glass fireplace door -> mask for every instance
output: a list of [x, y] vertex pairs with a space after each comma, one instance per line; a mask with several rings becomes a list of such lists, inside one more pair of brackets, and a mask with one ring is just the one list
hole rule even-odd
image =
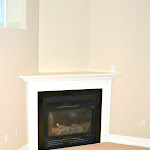
[[84, 89], [82, 90], [77, 90], [55, 91], [47, 91], [39, 92], [38, 95], [38, 144], [39, 150], [44, 150], [55, 149], [74, 146], [91, 144], [100, 142], [101, 120], [101, 113], [102, 93], [102, 89]]
[[[58, 142], [60, 138], [62, 140], [61, 142], [58, 143], [60, 144], [63, 142], [69, 141], [68, 138], [73, 138], [73, 136], [75, 140], [81, 140], [82, 143], [86, 142], [88, 141], [84, 141], [84, 138], [82, 139], [83, 136], [90, 136], [88, 135], [92, 134], [92, 130], [94, 119], [93, 115], [94, 113], [94, 106], [86, 104], [87, 105], [67, 105], [51, 107], [51, 105], [46, 104], [45, 107], [44, 116], [45, 116], [43, 124], [44, 126], [44, 132], [45, 142], [44, 142], [46, 146], [50, 144], [54, 144], [50, 141], [54, 141], [55, 144], [57, 140]], [[82, 138], [76, 138], [77, 136]], [[62, 139], [68, 139], [64, 140], [63, 140]]]

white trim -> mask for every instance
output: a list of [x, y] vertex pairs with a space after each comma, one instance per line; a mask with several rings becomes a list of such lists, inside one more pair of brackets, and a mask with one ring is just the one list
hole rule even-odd
[[7, 23], [7, 0], [4, 0], [4, 26], [6, 29]]
[[28, 144], [26, 144], [26, 145], [18, 149], [19, 150], [28, 150]]
[[[109, 140], [107, 141], [114, 143], [123, 144], [127, 145], [138, 146], [143, 147], [150, 148], [150, 139], [145, 138], [133, 137], [129, 136], [117, 135], [113, 134], [109, 134]], [[28, 144], [19, 149], [17, 150], [28, 150]]]
[[65, 74], [67, 73], [57, 74], [53, 73], [46, 75], [40, 75], [24, 76], [20, 76], [27, 84], [27, 92], [28, 112], [28, 130], [29, 146], [29, 150], [38, 150], [38, 92], [45, 91], [55, 91], [70, 90], [91, 89], [102, 89], [102, 106], [101, 127], [101, 142], [107, 142], [109, 137], [109, 132], [110, 116], [110, 112], [111, 92], [111, 83], [112, 79], [120, 75], [116, 74], [105, 73], [88, 73], [90, 72], [82, 74], [78, 73], [73, 73]]
[[29, 75], [21, 76], [19, 77], [25, 81], [41, 80], [54, 79], [77, 79], [81, 80], [82, 78], [82, 80], [87, 79], [100, 79], [98, 80], [107, 79], [112, 79], [118, 77], [123, 74], [121, 74], [108, 72], [93, 72], [87, 71], [89, 72], [58, 72], [42, 73], [38, 73], [33, 75]]
[[113, 134], [109, 134], [109, 140], [107, 141], [114, 143], [122, 144], [136, 146], [145, 147], [150, 148], [150, 139], [145, 138], [133, 137], [129, 136], [117, 135]]

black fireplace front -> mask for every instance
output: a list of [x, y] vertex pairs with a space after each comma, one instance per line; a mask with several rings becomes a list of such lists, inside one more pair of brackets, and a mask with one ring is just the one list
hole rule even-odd
[[102, 94], [102, 90], [100, 89], [92, 89], [88, 90], [83, 90], [61, 91], [55, 91], [43, 92], [39, 92], [38, 97], [38, 108], [39, 122], [38, 126], [39, 132], [38, 130], [39, 140], [39, 150], [44, 150], [55, 149], [64, 147], [68, 147], [89, 144], [98, 143], [100, 142], [101, 120], [101, 112]]

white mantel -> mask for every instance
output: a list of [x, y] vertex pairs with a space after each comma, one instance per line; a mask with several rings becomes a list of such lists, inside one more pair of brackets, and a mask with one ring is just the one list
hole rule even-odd
[[38, 92], [45, 91], [54, 91], [69, 90], [90, 89], [102, 89], [102, 109], [101, 130], [101, 142], [105, 142], [109, 141], [109, 134], [110, 114], [111, 93], [111, 83], [112, 79], [117, 77], [121, 75], [116, 73], [96, 72], [61, 72], [53, 73], [55, 72], [51, 73], [40, 73], [31, 75], [21, 76], [19, 77], [25, 81], [26, 81], [27, 91], [28, 114], [28, 134], [29, 146], [29, 150], [38, 150]]

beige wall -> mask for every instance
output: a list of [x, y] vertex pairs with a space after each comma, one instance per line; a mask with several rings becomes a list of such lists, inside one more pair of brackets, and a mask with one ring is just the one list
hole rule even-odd
[[88, 46], [89, 38], [89, 0], [40, 0], [39, 17], [39, 72], [62, 71], [78, 71], [83, 70], [81, 71], [87, 70], [88, 64], [88, 60], [89, 54], [88, 56], [89, 44]]
[[[150, 31], [150, 0], [91, 0], [89, 4], [89, 0], [40, 0], [39, 35], [39, 40], [38, 37], [38, 0], [27, 0], [27, 29], [25, 30], [8, 29], [0, 28], [0, 68], [1, 72], [0, 79], [0, 94], [1, 98], [0, 103], [0, 149], [9, 150], [16, 150], [27, 143], [26, 128], [26, 118], [25, 83], [18, 78], [19, 75], [38, 72], [38, 39], [39, 41], [39, 72], [60, 71], [83, 71], [88, 69], [90, 70], [103, 71], [110, 71], [111, 64], [115, 64], [118, 72], [125, 74], [119, 79], [114, 81], [113, 85], [111, 111], [111, 124], [110, 129], [111, 133], [125, 135], [140, 137], [150, 138], [150, 113], [149, 108], [150, 104], [149, 100], [150, 96], [149, 92], [150, 86], [149, 78], [150, 74], [149, 68], [150, 64], [150, 52], [149, 48], [150, 38], [149, 39]], [[140, 128], [140, 120], [146, 119], [146, 128]], [[9, 137], [9, 142], [6, 146], [4, 143], [4, 137], [7, 133]], [[16, 127], [20, 129], [19, 137], [15, 137], [15, 131]]]
[[[19, 80], [19, 75], [33, 73], [38, 71], [38, 0], [28, 0], [27, 7], [27, 29], [25, 30], [0, 28], [0, 150], [16, 150], [23, 146], [27, 143], [27, 133], [26, 135], [27, 124], [26, 117], [25, 84], [20, 78]], [[4, 135], [8, 134], [9, 141], [7, 145], [4, 144]], [[19, 136], [16, 138], [15, 133], [16, 128], [19, 128]]]
[[[91, 15], [90, 38], [89, 69], [100, 71], [110, 71], [111, 64], [115, 64], [117, 71], [124, 74], [121, 78], [113, 82], [112, 98], [111, 113], [111, 119], [110, 132], [114, 134], [126, 135], [146, 138], [150, 138], [150, 79], [149, 81], [150, 73], [150, 8], [150, 0], [91, 0]], [[140, 125], [140, 120], [146, 120], [146, 127], [141, 129]]]

